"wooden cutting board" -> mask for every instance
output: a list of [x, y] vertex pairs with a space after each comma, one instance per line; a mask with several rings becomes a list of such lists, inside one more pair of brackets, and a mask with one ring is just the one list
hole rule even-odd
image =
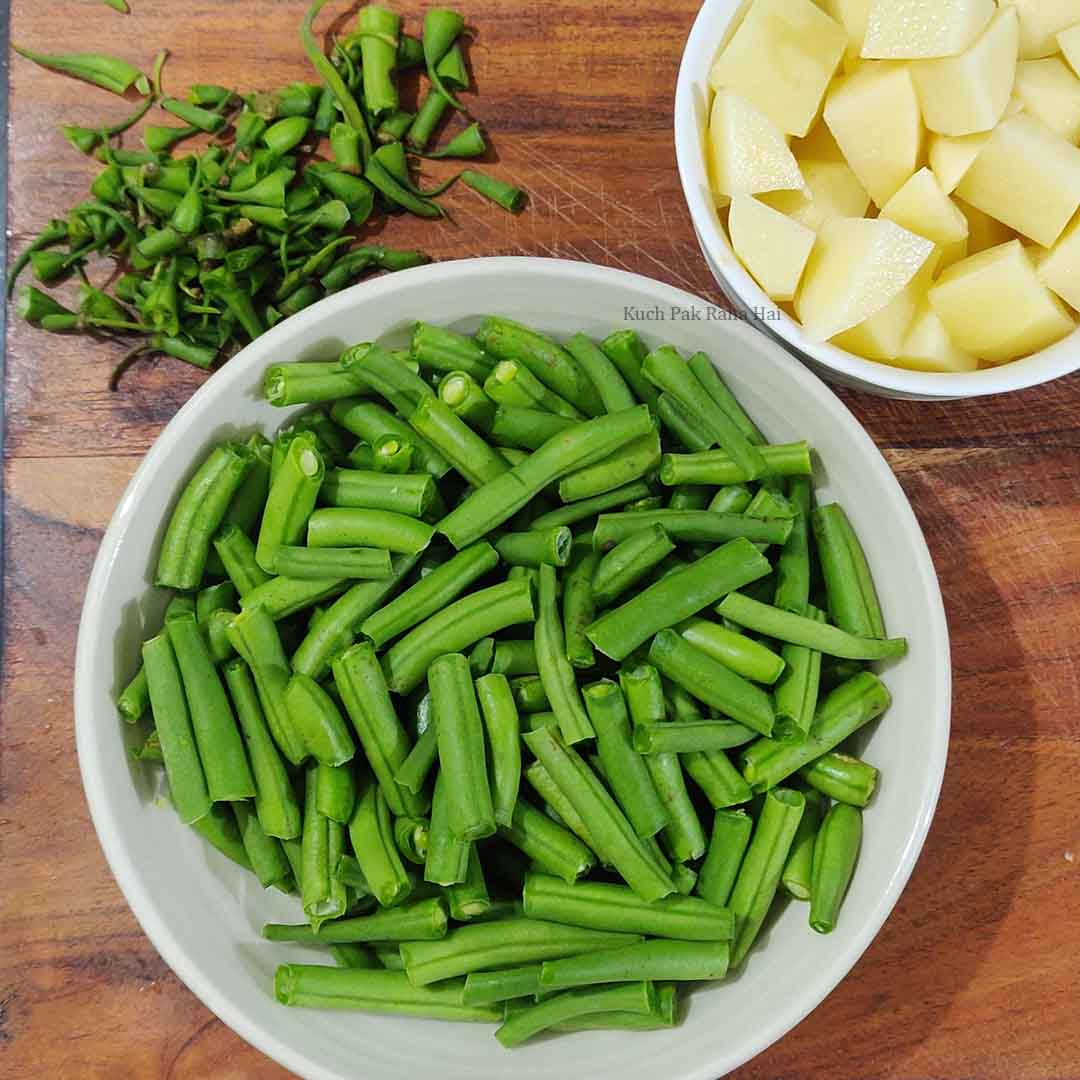
[[[790, 1035], [737, 1073], [738, 1079], [1080, 1078], [1080, 812], [1080, 655], [1080, 377], [1005, 398], [934, 405], [841, 393], [894, 467], [922, 523], [939, 571], [952, 631], [955, 690], [951, 755], [937, 818], [914, 876], [886, 926], [842, 986]], [[106, 389], [115, 347], [44, 334], [14, 322], [8, 332], [6, 377], [4, 633], [0, 783], [0, 1071], [5, 1077], [270, 1078], [285, 1074], [213, 1017], [170, 972], [141, 932], [106, 867], [84, 805], [73, 742], [71, 684], [76, 631], [83, 592], [101, 532], [140, 457], [203, 376], [172, 360], [135, 367], [118, 394]], [[529, 211], [512, 218], [463, 190], [449, 198], [454, 222], [392, 221], [378, 239], [397, 246], [421, 245], [438, 258], [523, 253], [597, 262], [653, 276], [720, 302], [699, 252], [677, 182], [671, 131], [674, 85], [682, 46], [697, 9], [696, 0], [600, 5], [582, 0], [469, 0], [465, 11], [478, 32], [470, 55], [480, 93], [474, 105], [498, 152], [494, 170], [530, 191]], [[133, 15], [121, 17], [96, 0], [11, 0], [11, 37], [31, 49], [111, 51], [145, 66], [162, 44], [174, 50], [165, 81], [177, 93], [196, 80], [263, 89], [310, 77], [296, 35], [305, 4], [283, 0], [131, 0]], [[12, 57], [8, 229], [15, 250], [51, 217], [83, 198], [94, 168], [59, 135], [60, 122], [97, 123], [123, 115], [127, 104]], [[410, 0], [399, 7], [414, 27], [422, 7]]]

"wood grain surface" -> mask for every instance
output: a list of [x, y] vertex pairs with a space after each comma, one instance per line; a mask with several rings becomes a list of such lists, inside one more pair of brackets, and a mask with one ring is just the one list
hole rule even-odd
[[[1080, 377], [1022, 394], [950, 405], [899, 402], [845, 393], [842, 397], [886, 453], [922, 522], [939, 572], [952, 632], [955, 696], [950, 760], [937, 817], [915, 874], [889, 921], [846, 981], [790, 1035], [735, 1074], [740, 1079], [964, 1078], [1059, 1080], [1080, 1077], [1080, 814], [1080, 703], [1076, 644], [1080, 637]], [[161, 961], [131, 915], [104, 862], [82, 796], [73, 741], [71, 677], [81, 598], [102, 530], [139, 458], [203, 376], [173, 361], [136, 367], [118, 395], [105, 387], [117, 354], [113, 347], [42, 334], [13, 322], [7, 339], [5, 484], [5, 636], [0, 747], [0, 1073], [7, 1078], [270, 1078], [286, 1075], [208, 1013]], [[499, 172], [529, 189], [532, 205], [515, 219], [461, 191], [450, 198], [453, 223], [392, 222], [379, 237], [395, 245], [421, 244], [439, 258], [502, 254], [548, 255], [625, 267], [720, 300], [696, 244], [679, 189], [671, 136], [674, 78], [697, 0], [601, 5], [585, 0], [467, 0], [479, 116], [493, 135]], [[130, 0], [134, 14], [122, 18], [96, 0], [11, 0], [12, 38], [33, 49], [113, 51], [145, 66], [161, 44], [173, 49], [166, 84], [178, 92], [195, 80], [262, 89], [309, 76], [295, 33], [305, 5], [299, 0]], [[14, 250], [50, 218], [82, 198], [93, 170], [61, 137], [56, 125], [120, 116], [127, 106], [109, 95], [54, 77], [13, 56], [11, 76], [9, 231]], [[409, 0], [398, 6], [415, 25], [421, 7]]]

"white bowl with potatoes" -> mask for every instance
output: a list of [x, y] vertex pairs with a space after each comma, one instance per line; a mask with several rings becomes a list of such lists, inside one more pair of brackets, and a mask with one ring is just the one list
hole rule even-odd
[[1002, 393], [1041, 384], [1080, 369], [1080, 0], [790, 0], [705, 0], [683, 52], [675, 103], [675, 138], [679, 172], [699, 243], [713, 274], [736, 311], [775, 337], [829, 381], [888, 396], [940, 400]]

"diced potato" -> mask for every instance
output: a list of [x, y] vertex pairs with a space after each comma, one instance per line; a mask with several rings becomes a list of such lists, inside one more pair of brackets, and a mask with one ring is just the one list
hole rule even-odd
[[708, 150], [711, 184], [716, 195], [729, 197], [739, 194], [753, 194], [759, 192], [803, 188], [803, 180], [798, 164], [788, 147], [784, 136], [765, 114], [731, 90], [723, 89], [716, 94], [711, 111], [708, 136]]
[[793, 138], [789, 143], [789, 147], [801, 165], [803, 161], [844, 161], [843, 153], [822, 117], [818, 120], [807, 135], [803, 138]]
[[1080, 76], [1080, 21], [1077, 24], [1059, 32], [1056, 36], [1058, 47], [1075, 74]]
[[925, 59], [954, 56], [967, 49], [986, 26], [996, 10], [994, 0], [872, 0], [861, 55], [868, 59]]
[[891, 220], [909, 230], [934, 241], [940, 253], [940, 267], [944, 268], [967, 255], [968, 223], [964, 215], [943, 190], [931, 169], [924, 167], [914, 174], [881, 210], [881, 217]]
[[954, 202], [964, 215], [968, 223], [968, 255], [970, 256], [1017, 238], [1017, 234], [1014, 230], [960, 199], [954, 197]]
[[984, 132], [967, 136], [953, 137], [936, 134], [931, 135], [928, 144], [928, 156], [929, 164], [945, 194], [951, 194], [973, 162], [984, 144], [989, 140], [990, 132]]
[[1003, 116], [1012, 94], [1019, 42], [1019, 24], [1015, 9], [1008, 7], [1001, 10], [969, 48], [955, 57], [915, 62], [910, 67], [926, 126], [930, 131], [952, 136], [962, 136], [991, 130]]
[[1080, 216], [1070, 224], [1055, 245], [1038, 261], [1037, 272], [1040, 280], [1075, 309], [1080, 310]]
[[1026, 112], [1040, 120], [1070, 142], [1075, 144], [1080, 137], [1080, 81], [1061, 58], [1055, 57], [1019, 62], [1016, 73], [1016, 95], [1023, 104]]
[[1049, 346], [1073, 331], [1075, 324], [1063, 304], [1038, 278], [1031, 259], [1018, 239], [970, 257], [948, 268], [929, 291], [929, 301], [957, 346], [979, 358], [996, 364], [1019, 358]]
[[896, 298], [932, 255], [934, 243], [886, 220], [843, 218], [828, 219], [822, 226], [805, 271], [802, 286], [796, 298], [796, 311], [809, 336], [819, 340], [827, 340], [869, 319]]
[[788, 301], [794, 298], [804, 269], [815, 241], [815, 233], [810, 229], [763, 204], [751, 196], [741, 195], [732, 199], [728, 224], [733, 250], [764, 291], [774, 300]]
[[1016, 7], [1020, 18], [1020, 55], [1022, 59], [1036, 59], [1052, 55], [1058, 48], [1056, 37], [1057, 33], [1080, 23], [1080, 15], [1076, 0], [1012, 0]]
[[855, 64], [860, 56], [865, 35], [872, 0], [825, 0], [823, 6], [832, 17], [843, 26], [848, 38], [848, 44], [845, 55], [845, 68]]
[[843, 56], [848, 40], [843, 27], [809, 0], [754, 0], [744, 19], [710, 70], [709, 83], [714, 90], [724, 87], [732, 88], [759, 108], [785, 133], [802, 137], [809, 131], [817, 115], [827, 87]]
[[1034, 118], [1022, 112], [1005, 120], [996, 128], [956, 188], [956, 194], [967, 202], [1047, 248], [1052, 246], [1080, 205], [1080, 150]]
[[851, 75], [838, 81], [827, 95], [824, 118], [852, 170], [877, 206], [883, 206], [919, 166], [923, 147], [923, 128], [918, 100], [908, 66], [888, 63], [865, 63]]
[[807, 187], [807, 191], [778, 191], [763, 194], [760, 201], [815, 231], [828, 219], [834, 217], [863, 217], [870, 203], [869, 196], [847, 164], [842, 161], [805, 160], [800, 167]]
[[908, 329], [898, 355], [887, 362], [895, 366], [916, 370], [958, 373], [976, 370], [978, 365], [977, 358], [958, 347], [949, 336], [942, 322], [925, 298], [917, 309]]

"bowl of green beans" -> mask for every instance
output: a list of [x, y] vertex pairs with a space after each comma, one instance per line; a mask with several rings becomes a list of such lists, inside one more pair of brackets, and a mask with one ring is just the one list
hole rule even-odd
[[933, 816], [946, 758], [950, 703], [949, 642], [940, 593], [927, 547], [903, 491], [871, 440], [828, 388], [771, 342], [692, 295], [633, 274], [556, 259], [490, 258], [424, 266], [342, 292], [283, 322], [232, 359], [175, 415], [135, 474], [105, 534], [87, 591], [76, 658], [76, 738], [86, 794], [103, 851], [133, 911], [167, 963], [205, 1004], [249, 1042], [301, 1076], [393, 1078], [434, 1067], [447, 1078], [551, 1077], [714, 1078], [747, 1061], [805, 1017], [850, 970], [888, 916], [913, 868]]

